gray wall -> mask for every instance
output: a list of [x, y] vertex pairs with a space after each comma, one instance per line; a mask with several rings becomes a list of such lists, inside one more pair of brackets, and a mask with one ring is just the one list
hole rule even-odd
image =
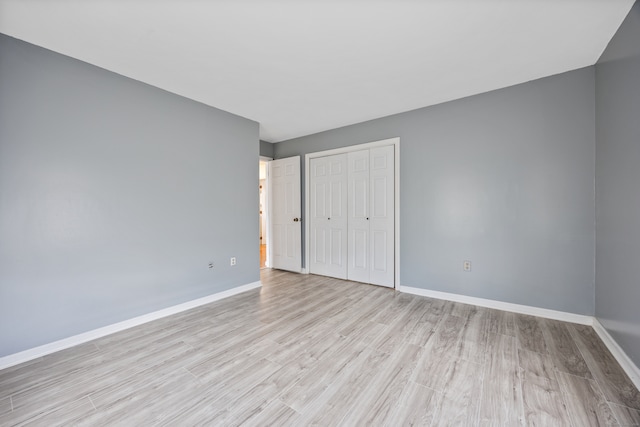
[[[594, 68], [583, 69], [447, 103], [275, 144], [276, 159], [400, 136], [401, 198], [401, 285], [416, 287], [590, 315], [594, 314], [594, 113]], [[472, 260], [472, 273], [462, 272], [462, 260]]]
[[274, 144], [270, 143], [266, 141], [260, 140], [260, 156], [268, 157], [273, 158], [274, 156]]
[[[258, 225], [258, 124], [0, 34], [0, 357], [230, 288], [259, 280]], [[237, 256], [238, 266], [229, 267], [229, 256]], [[217, 263], [213, 271], [206, 267], [210, 261]]]
[[596, 67], [596, 219], [596, 316], [636, 364], [640, 366], [640, 275], [638, 271], [638, 263], [640, 259], [640, 3], [636, 3], [601, 57]]

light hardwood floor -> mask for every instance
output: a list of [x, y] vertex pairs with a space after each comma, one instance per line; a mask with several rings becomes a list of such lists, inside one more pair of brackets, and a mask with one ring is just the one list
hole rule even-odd
[[0, 425], [132, 425], [256, 425], [379, 425], [568, 426], [609, 425], [640, 425], [640, 395], [591, 327], [582, 326], [394, 292], [389, 289], [310, 275], [299, 275], [267, 269], [261, 271], [264, 287], [112, 335], [14, 367], [0, 371]]

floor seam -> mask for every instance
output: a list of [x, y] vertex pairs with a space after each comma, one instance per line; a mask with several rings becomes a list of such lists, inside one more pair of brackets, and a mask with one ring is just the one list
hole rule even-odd
[[90, 396], [91, 395], [87, 395], [88, 400], [89, 400], [93, 407], [93, 409], [97, 411], [97, 409], [95, 405]]

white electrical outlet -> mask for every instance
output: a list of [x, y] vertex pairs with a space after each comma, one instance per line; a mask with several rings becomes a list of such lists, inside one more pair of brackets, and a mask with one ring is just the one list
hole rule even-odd
[[235, 266], [236, 264], [236, 257], [231, 257], [230, 260], [230, 264], [231, 266]]
[[471, 261], [466, 260], [464, 261], [463, 262], [463, 270], [466, 272], [470, 272], [471, 270]]
[[211, 262], [208, 264], [208, 268], [210, 269], [213, 269], [214, 268], [214, 264], [215, 263]]

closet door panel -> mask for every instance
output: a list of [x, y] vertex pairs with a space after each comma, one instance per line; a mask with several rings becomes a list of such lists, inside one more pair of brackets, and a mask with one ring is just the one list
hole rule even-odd
[[322, 159], [312, 159], [310, 162], [310, 214], [308, 219], [310, 222], [310, 251], [309, 268], [311, 273], [320, 274], [326, 274], [326, 241], [327, 227], [323, 218], [326, 218], [328, 214], [326, 205], [328, 178], [327, 173], [326, 162]]
[[370, 170], [369, 175], [371, 191], [370, 212], [370, 278], [369, 283], [384, 286], [393, 287], [395, 277], [394, 260], [395, 262], [394, 243], [395, 238], [394, 231], [395, 224], [394, 189], [395, 170], [394, 151], [393, 146], [370, 149]]
[[348, 255], [348, 280], [369, 283], [370, 257], [369, 226], [369, 161], [370, 155], [369, 150], [348, 153], [348, 202], [347, 209], [349, 218], [348, 223], [349, 242]]
[[347, 275], [347, 218], [346, 214], [347, 194], [347, 179], [346, 154], [310, 159], [310, 233], [311, 237], [309, 271], [311, 273], [346, 279]]
[[328, 276], [344, 279], [347, 278], [347, 189], [348, 178], [347, 173], [347, 154], [341, 154], [328, 157], [330, 189], [328, 196], [329, 210], [329, 244], [327, 256], [327, 260], [329, 267]]

